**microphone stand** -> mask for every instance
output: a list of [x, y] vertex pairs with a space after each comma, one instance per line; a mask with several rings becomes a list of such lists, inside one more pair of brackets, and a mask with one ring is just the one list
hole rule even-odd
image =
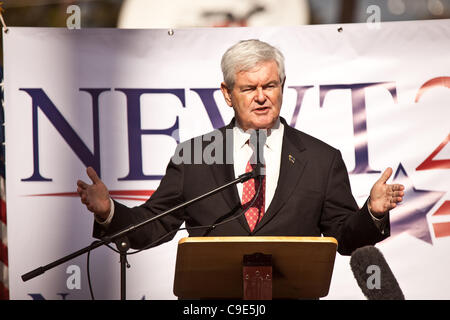
[[120, 251], [121, 277], [121, 300], [126, 300], [126, 267], [129, 266], [126, 259], [126, 253], [130, 246], [128, 241], [127, 234], [136, 230], [151, 222], [159, 219], [175, 211], [183, 208], [191, 204], [213, 195], [225, 189], [238, 183], [242, 183], [250, 179], [255, 177], [256, 172], [252, 171], [241, 175], [236, 179], [193, 199], [189, 200], [155, 216], [147, 219], [137, 224], [131, 226], [109, 236], [105, 236], [98, 241], [93, 242], [92, 244], [44, 266], [39, 267], [21, 276], [22, 280], [25, 282], [42, 274], [46, 271], [51, 269], [61, 264], [103, 245], [106, 245], [114, 241], [115, 241], [119, 251]]

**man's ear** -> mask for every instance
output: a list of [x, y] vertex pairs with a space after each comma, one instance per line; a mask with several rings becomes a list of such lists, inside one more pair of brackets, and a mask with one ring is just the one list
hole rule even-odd
[[232, 107], [231, 91], [225, 83], [226, 82], [222, 82], [221, 85], [220, 89], [221, 89], [223, 95], [228, 106]]

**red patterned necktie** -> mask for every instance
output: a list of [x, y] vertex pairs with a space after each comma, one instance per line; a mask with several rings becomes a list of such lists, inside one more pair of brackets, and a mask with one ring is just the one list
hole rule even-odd
[[[247, 221], [251, 231], [253, 231], [258, 221], [259, 222], [263, 216], [265, 211], [265, 186], [266, 178], [264, 174], [262, 181], [262, 185], [260, 193], [257, 200], [255, 202], [252, 207], [248, 208], [245, 214]], [[243, 183], [242, 204], [245, 210], [255, 196], [259, 186], [259, 179], [252, 178]], [[251, 164], [249, 160], [246, 167], [246, 173], [252, 171], [256, 165]], [[258, 218], [258, 212], [259, 214], [259, 221]]]

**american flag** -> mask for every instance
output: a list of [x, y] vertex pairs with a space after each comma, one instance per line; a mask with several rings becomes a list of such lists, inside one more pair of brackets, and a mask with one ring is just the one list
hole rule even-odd
[[6, 207], [5, 184], [5, 167], [4, 126], [3, 93], [3, 69], [0, 67], [0, 99], [1, 103], [0, 112], [0, 139], [1, 143], [0, 150], [0, 237], [1, 241], [0, 250], [0, 300], [9, 300], [8, 267], [8, 258], [7, 235], [7, 231], [6, 226], [7, 222], [6, 217]]

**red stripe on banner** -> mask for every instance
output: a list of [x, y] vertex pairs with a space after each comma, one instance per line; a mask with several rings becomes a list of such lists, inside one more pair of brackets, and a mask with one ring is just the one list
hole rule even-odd
[[[155, 190], [111, 190], [109, 192], [112, 197], [117, 196], [144, 196], [149, 197], [153, 194]], [[27, 195], [30, 196], [46, 196], [67, 197], [77, 197], [79, 196], [77, 192], [64, 192], [60, 193], [56, 193], [40, 194]], [[147, 201], [147, 198], [142, 199]], [[141, 200], [141, 198], [140, 198], [136, 200]]]
[[8, 247], [2, 242], [0, 245], [0, 261], [6, 266], [8, 266]]
[[445, 237], [450, 236], [450, 222], [445, 222], [441, 223], [434, 223], [433, 226], [436, 239], [437, 238]]
[[64, 192], [62, 193], [56, 193], [40, 194], [28, 195], [31, 196], [48, 196], [65, 197], [77, 197], [78, 195], [78, 193], [76, 192]]
[[0, 200], [0, 221], [2, 221], [6, 226], [7, 221], [6, 214], [6, 202], [4, 200]]
[[450, 201], [445, 201], [439, 208], [434, 214], [433, 212], [433, 216], [442, 215], [450, 215]]
[[0, 300], [9, 300], [9, 292], [8, 287], [7, 289], [1, 281], [0, 284]]

